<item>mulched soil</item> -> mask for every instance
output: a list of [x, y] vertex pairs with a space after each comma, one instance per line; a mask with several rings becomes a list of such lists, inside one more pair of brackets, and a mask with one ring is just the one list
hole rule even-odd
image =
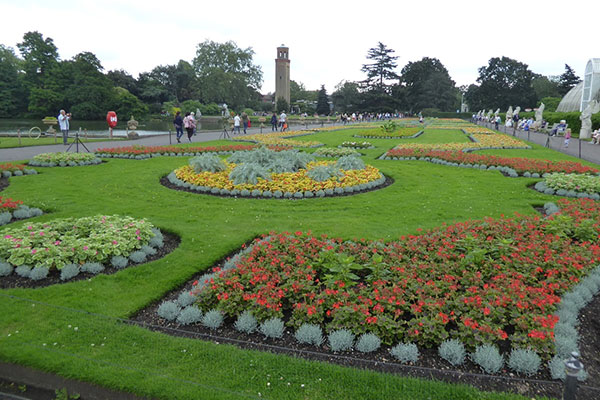
[[[293, 197], [291, 198], [283, 198], [285, 197], [277, 198], [272, 197], [270, 198], [259, 196], [260, 197], [246, 196], [235, 196], [227, 195], [215, 194], [208, 192], [200, 192], [193, 190], [189, 188], [181, 187], [173, 184], [168, 180], [166, 175], [160, 179], [160, 184], [170, 189], [189, 192], [197, 194], [203, 194], [220, 197], [227, 198], [249, 198], [264, 200], [304, 200], [319, 199], [319, 197], [315, 197], [308, 199], [303, 198], [299, 199]], [[382, 189], [389, 186], [394, 183], [393, 179], [385, 175], [386, 180], [382, 185], [369, 189], [359, 191], [355, 191], [351, 193], [347, 193], [328, 195], [324, 197], [326, 198], [350, 196], [358, 194]]]
[[[65, 281], [60, 280], [60, 272], [54, 268], [46, 278], [38, 281], [34, 281], [30, 279], [21, 277], [14, 273], [8, 276], [0, 277], [0, 289], [15, 288], [26, 288], [24, 289], [44, 287], [56, 284], [60, 284], [93, 278], [96, 275], [89, 273], [80, 273], [75, 277]], [[156, 254], [152, 256], [148, 256], [145, 263], [160, 259], [174, 250], [179, 246], [180, 239], [177, 235], [167, 232], [162, 231], [164, 239], [164, 244], [162, 248], [158, 249]], [[121, 270], [105, 265], [106, 269], [99, 274], [108, 275], [113, 274]], [[126, 269], [137, 266], [130, 264]]]
[[[244, 334], [233, 329], [233, 319], [226, 320], [224, 326], [215, 332], [197, 324], [186, 326], [159, 317], [157, 313], [158, 306], [164, 301], [177, 299], [181, 292], [191, 290], [193, 282], [201, 277], [204, 273], [200, 273], [195, 276], [183, 287], [171, 292], [159, 301], [143, 309], [132, 317], [132, 323], [171, 335], [201, 339], [214, 342], [215, 344], [226, 343], [235, 345], [241, 348], [271, 352], [358, 368], [367, 369], [413, 377], [442, 380], [447, 382], [468, 384], [486, 391], [507, 391], [531, 397], [542, 396], [561, 398], [564, 383], [552, 380], [546, 367], [534, 377], [520, 377], [505, 368], [500, 375], [487, 375], [481, 372], [480, 368], [469, 360], [461, 367], [454, 367], [439, 357], [435, 349], [420, 349], [420, 359], [415, 365], [404, 365], [396, 362], [386, 348], [373, 353], [365, 354], [356, 351], [337, 353], [330, 352], [325, 344], [319, 347], [300, 344], [295, 340], [292, 330], [287, 328], [282, 339], [267, 339], [261, 334]], [[600, 321], [597, 317], [600, 313], [600, 296], [596, 296], [593, 301], [581, 312], [579, 331], [581, 336], [580, 344], [581, 358], [589, 375], [585, 384], [579, 386], [578, 399], [600, 399]], [[502, 350], [509, 347], [509, 342]]]

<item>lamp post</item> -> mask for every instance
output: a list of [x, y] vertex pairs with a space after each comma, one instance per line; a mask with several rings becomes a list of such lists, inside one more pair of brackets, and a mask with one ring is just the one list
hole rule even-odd
[[580, 356], [578, 352], [572, 352], [570, 359], [565, 361], [566, 377], [563, 395], [563, 400], [576, 400], [577, 382], [577, 378], [580, 372], [583, 368], [583, 363], [579, 360], [579, 356]]

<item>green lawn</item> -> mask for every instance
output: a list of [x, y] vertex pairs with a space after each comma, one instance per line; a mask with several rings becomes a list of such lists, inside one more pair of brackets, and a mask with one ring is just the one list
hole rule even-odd
[[[139, 310], [156, 301], [253, 237], [271, 231], [307, 230], [345, 238], [392, 239], [446, 223], [518, 213], [528, 215], [536, 214], [533, 206], [557, 199], [526, 188], [536, 179], [508, 179], [498, 172], [448, 167], [417, 161], [408, 162], [375, 160], [382, 152], [407, 139], [372, 139], [377, 149], [362, 151], [367, 154], [363, 159], [394, 179], [395, 183], [384, 189], [347, 197], [288, 201], [222, 198], [170, 190], [158, 184], [159, 178], [188, 161], [182, 157], [159, 157], [141, 161], [114, 159], [97, 166], [62, 168], [38, 168], [40, 175], [11, 178], [11, 185], [1, 194], [51, 212], [34, 220], [43, 221], [61, 217], [118, 214], [146, 218], [162, 229], [176, 233], [182, 238], [181, 246], [165, 258], [111, 275], [32, 290], [20, 289], [3, 290], [0, 294], [0, 359], [148, 397], [170, 399], [220, 399], [259, 398], [282, 399], [522, 399], [517, 395], [484, 393], [468, 387], [406, 378], [250, 350], [199, 340], [179, 338], [122, 323], [113, 318], [129, 318]], [[304, 139], [321, 141], [331, 147], [352, 138], [352, 130], [317, 134]], [[414, 141], [457, 140], [456, 132], [429, 130]], [[513, 150], [511, 156], [527, 156], [535, 151]], [[562, 159], [557, 153], [544, 149], [551, 158]]]

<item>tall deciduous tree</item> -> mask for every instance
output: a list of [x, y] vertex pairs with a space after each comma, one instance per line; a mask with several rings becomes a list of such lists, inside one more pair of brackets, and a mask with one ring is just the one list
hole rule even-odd
[[320, 89], [318, 94], [316, 112], [320, 115], [329, 115], [330, 111], [329, 101], [326, 89], [325, 88], [323, 84]]
[[466, 96], [467, 102], [472, 110], [496, 108], [507, 109], [510, 105], [514, 106], [529, 107], [534, 108], [536, 101], [536, 96], [532, 84], [534, 74], [529, 70], [528, 65], [506, 57], [490, 59], [488, 65], [479, 68], [479, 76], [477, 80], [480, 86], [472, 85], [470, 86]]
[[361, 103], [361, 95], [359, 91], [359, 87], [356, 82], [342, 81], [335, 87], [335, 91], [332, 93], [331, 97], [334, 107], [337, 112], [351, 112], [357, 110], [357, 109]]
[[16, 56], [12, 48], [0, 44], [0, 117], [13, 117], [17, 114], [26, 110], [26, 94], [22, 82], [22, 74], [19, 73], [21, 61]]
[[199, 79], [202, 90], [202, 99], [205, 103], [214, 102], [221, 103], [225, 102], [234, 108], [238, 108], [250, 101], [253, 91], [260, 89], [262, 82], [262, 71], [260, 66], [253, 64], [253, 58], [254, 52], [251, 48], [241, 49], [233, 42], [219, 43], [207, 40], [198, 45], [195, 58], [193, 60], [193, 66]]
[[409, 110], [415, 111], [419, 111], [425, 108], [434, 108], [443, 111], [454, 111], [457, 107], [458, 90], [444, 65], [436, 58], [424, 57], [421, 61], [410, 62], [402, 69], [401, 76], [401, 82], [406, 88], [406, 99]]
[[561, 96], [563, 96], [572, 88], [576, 85], [581, 82], [581, 79], [577, 76], [572, 68], [567, 64], [565, 64], [565, 71], [559, 78], [559, 91]]
[[397, 66], [396, 60], [398, 59], [398, 56], [391, 56], [395, 51], [386, 47], [383, 43], [379, 42], [377, 46], [368, 50], [367, 59], [373, 62], [365, 64], [361, 67], [361, 71], [367, 73], [367, 79], [363, 82], [368, 90], [374, 90], [387, 91], [388, 86], [385, 81], [398, 79], [398, 75], [393, 71]]
[[25, 73], [24, 83], [29, 92], [29, 99], [28, 110], [33, 114], [37, 116], [52, 115], [62, 106], [63, 100], [62, 89], [56, 79], [56, 75], [58, 72], [59, 65], [57, 48], [51, 38], [44, 39], [42, 35], [38, 31], [25, 33], [22, 43], [16, 44], [23, 58], [23, 69]]

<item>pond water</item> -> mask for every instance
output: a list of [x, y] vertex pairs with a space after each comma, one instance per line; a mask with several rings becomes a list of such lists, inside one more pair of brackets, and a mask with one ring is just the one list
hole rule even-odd
[[[43, 124], [40, 119], [0, 119], [0, 136], [17, 135], [17, 130], [20, 129], [22, 134], [27, 134], [32, 127], [39, 127], [44, 133], [48, 126]], [[146, 121], [139, 121], [138, 129], [136, 131], [141, 136], [167, 134], [170, 130], [174, 132], [174, 128], [171, 120], [150, 120]], [[80, 127], [83, 131], [87, 130], [87, 134], [93, 136], [108, 137], [109, 133], [106, 121], [80, 121], [75, 119], [70, 121], [70, 131], [77, 131]], [[202, 117], [198, 126], [199, 131], [221, 130], [222, 128], [220, 117]], [[113, 136], [126, 136], [126, 121], [119, 121], [116, 128], [113, 129]], [[59, 130], [56, 125], [54, 129]]]

